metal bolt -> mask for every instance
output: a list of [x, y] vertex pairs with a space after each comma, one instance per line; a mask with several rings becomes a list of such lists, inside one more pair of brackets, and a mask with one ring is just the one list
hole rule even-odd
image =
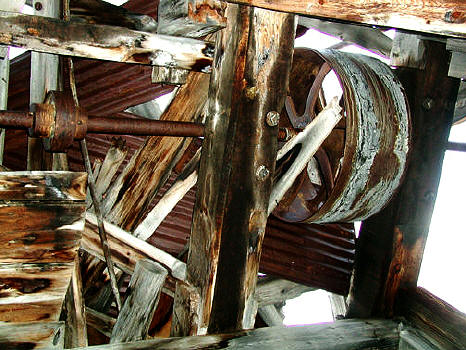
[[263, 165], [262, 165], [257, 169], [256, 174], [256, 176], [258, 180], [263, 181], [270, 175], [270, 171]]
[[40, 11], [42, 10], [43, 6], [41, 2], [36, 2], [34, 6], [35, 10]]
[[271, 111], [267, 113], [266, 117], [266, 121], [267, 125], [273, 127], [278, 125], [280, 117], [280, 114], [277, 112], [275, 111]]
[[246, 88], [244, 91], [246, 98], [252, 101], [255, 99], [257, 92], [257, 88], [255, 87], [248, 87], [250, 88]]
[[425, 110], [431, 110], [434, 105], [434, 100], [431, 98], [427, 98], [423, 101], [422, 105]]

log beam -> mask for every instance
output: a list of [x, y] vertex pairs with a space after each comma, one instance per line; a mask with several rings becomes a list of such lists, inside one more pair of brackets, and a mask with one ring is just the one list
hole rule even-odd
[[[208, 117], [199, 173], [199, 186], [194, 213], [187, 267], [188, 271], [188, 283], [197, 288], [200, 296], [198, 333], [215, 332], [230, 331], [252, 327], [257, 305], [253, 299], [259, 260], [267, 216], [267, 208], [275, 162], [277, 127], [267, 125], [265, 121], [267, 113], [271, 111], [280, 111], [283, 106], [292, 55], [295, 24], [294, 16], [234, 5], [228, 5], [227, 10], [228, 27], [217, 36], [217, 61], [212, 75], [209, 93]], [[182, 301], [175, 299], [175, 308]]]
[[158, 263], [148, 260], [138, 260], [128, 288], [126, 300], [119, 314], [111, 335], [110, 344], [127, 342], [146, 339], [148, 335], [149, 328], [155, 311], [157, 307], [161, 291], [167, 276], [167, 271]]
[[0, 348], [5, 350], [24, 349], [47, 349], [54, 350], [63, 349], [64, 343], [64, 322], [31, 322], [30, 323], [0, 324]]
[[172, 37], [137, 31], [119, 27], [103, 26], [81, 23], [69, 23], [55, 19], [0, 11], [0, 44], [22, 47], [30, 50], [70, 56], [74, 56], [128, 63], [147, 64], [172, 67], [206, 72], [210, 70], [213, 53], [213, 44], [189, 38]]
[[415, 287], [422, 259], [438, 188], [445, 149], [453, 116], [453, 110], [460, 80], [448, 77], [448, 56], [444, 43], [426, 41], [426, 65], [424, 70], [415, 70], [399, 69], [398, 73], [400, 80], [406, 89], [412, 115], [412, 142], [410, 160], [405, 181], [398, 193], [384, 210], [363, 222], [356, 248], [356, 259], [349, 299], [347, 317], [366, 317], [380, 315], [389, 316], [393, 314], [394, 301], [400, 288]]
[[419, 32], [440, 34], [466, 38], [466, 4], [461, 0], [446, 0], [441, 2], [432, 0], [417, 2], [407, 0], [401, 1], [380, 0], [370, 1], [348, 0], [343, 4], [338, 0], [292, 0], [227, 0], [228, 2], [258, 7], [267, 9], [323, 18], [340, 20], [364, 24], [404, 29]]

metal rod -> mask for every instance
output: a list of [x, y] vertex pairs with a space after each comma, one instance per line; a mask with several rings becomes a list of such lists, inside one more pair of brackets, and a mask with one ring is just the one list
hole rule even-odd
[[204, 125], [199, 123], [153, 120], [145, 120], [129, 118], [112, 118], [89, 116], [88, 121], [88, 133], [109, 134], [126, 135], [124, 134], [143, 136], [169, 136], [192, 137], [202, 137], [204, 134]]
[[6, 111], [0, 111], [0, 126], [3, 128], [26, 129], [33, 127], [33, 121], [34, 113], [30, 112]]
[[112, 261], [105, 230], [103, 222], [103, 218], [101, 210], [101, 203], [97, 193], [91, 165], [88, 153], [87, 145], [85, 139], [80, 141], [81, 151], [83, 158], [86, 170], [88, 174], [88, 181], [90, 193], [94, 204], [94, 209], [97, 220], [98, 226], [98, 230], [105, 259], [107, 267], [109, 273], [112, 290], [116, 300], [118, 311], [120, 311], [122, 307], [120, 295], [114, 270], [114, 266]]
[[451, 151], [455, 151], [466, 152], [466, 143], [450, 142], [448, 142], [446, 149]]

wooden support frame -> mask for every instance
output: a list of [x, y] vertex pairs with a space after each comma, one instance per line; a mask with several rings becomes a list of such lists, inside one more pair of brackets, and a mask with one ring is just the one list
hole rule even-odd
[[407, 0], [397, 1], [384, 0], [368, 1], [350, 0], [343, 3], [338, 0], [292, 0], [227, 0], [228, 2], [259, 7], [267, 9], [292, 13], [303, 15], [327, 18], [378, 26], [399, 28], [419, 32], [440, 34], [466, 38], [466, 24], [465, 20], [466, 4], [461, 0], [448, 0], [440, 2], [432, 0], [417, 2]]
[[366, 317], [379, 315], [392, 316], [396, 296], [400, 288], [415, 287], [420, 268], [440, 178], [444, 153], [453, 116], [453, 109], [460, 80], [448, 77], [448, 56], [444, 43], [426, 41], [426, 65], [424, 70], [398, 69], [398, 75], [407, 92], [412, 116], [413, 143], [411, 148], [410, 161], [405, 181], [398, 193], [384, 210], [363, 222], [357, 244], [355, 268], [350, 291], [347, 317]]
[[[282, 110], [292, 56], [295, 25], [295, 16], [233, 5], [228, 5], [226, 12], [228, 27], [217, 36], [216, 59], [209, 92], [208, 117], [199, 173], [199, 186], [193, 218], [193, 223], [187, 267], [187, 282], [197, 288], [200, 297], [197, 332], [201, 333], [229, 331], [252, 327], [257, 307], [254, 296], [260, 252], [267, 218], [267, 210], [274, 168], [278, 127], [266, 125], [267, 112]], [[189, 301], [175, 300], [175, 308], [180, 304], [190, 305]], [[183, 324], [179, 329], [193, 329]], [[191, 320], [179, 320], [186, 323]]]

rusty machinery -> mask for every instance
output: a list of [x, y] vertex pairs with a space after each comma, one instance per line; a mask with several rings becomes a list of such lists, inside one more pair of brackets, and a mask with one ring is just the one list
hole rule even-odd
[[[342, 91], [340, 104], [343, 109], [343, 118], [310, 161], [305, 169], [298, 177], [273, 212], [275, 216], [290, 222], [349, 222], [363, 219], [377, 212], [390, 200], [400, 183], [405, 172], [410, 142], [410, 120], [406, 96], [400, 83], [389, 67], [376, 59], [334, 50], [315, 51], [308, 49], [295, 49], [290, 80], [289, 95], [279, 121], [279, 141], [285, 141], [305, 127], [326, 104], [322, 86], [325, 78], [332, 70], [337, 78]], [[50, 91], [43, 104], [33, 104], [30, 112], [0, 111], [0, 127], [27, 129], [30, 136], [43, 138], [45, 149], [54, 152], [62, 152], [69, 148], [74, 140], [81, 140], [89, 133], [201, 137], [204, 133], [204, 124], [196, 123], [88, 116], [84, 109], [76, 106], [71, 96], [62, 92]], [[294, 149], [277, 163], [274, 177], [276, 182], [286, 171], [300, 149]], [[266, 122], [273, 127], [279, 118], [270, 119], [268, 115]]]

